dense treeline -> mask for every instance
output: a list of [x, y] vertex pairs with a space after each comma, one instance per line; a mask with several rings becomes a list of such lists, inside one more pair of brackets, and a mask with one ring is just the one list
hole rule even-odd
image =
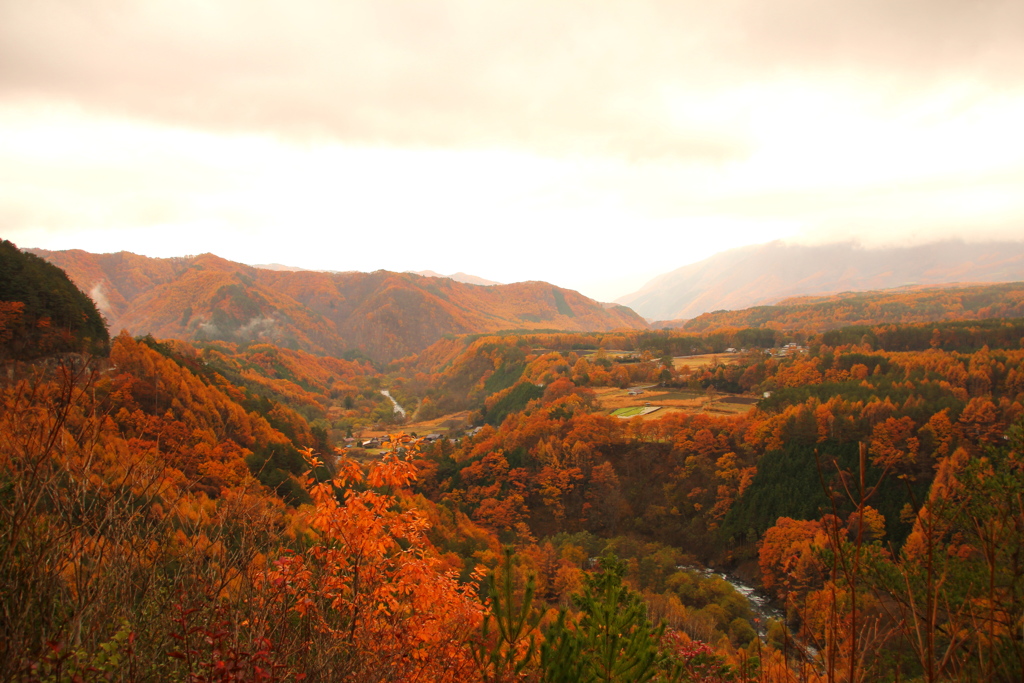
[[[3, 387], [0, 530], [3, 613], [0, 661], [4, 678], [36, 680], [108, 679], [141, 680], [279, 680], [303, 676], [315, 680], [490, 680], [486, 654], [499, 647], [478, 631], [488, 610], [476, 592], [482, 572], [501, 558], [496, 536], [450, 506], [433, 504], [409, 488], [430, 463], [417, 457], [417, 443], [398, 437], [389, 455], [366, 466], [347, 458], [320, 460], [307, 448], [294, 482], [301, 494], [260, 485], [263, 466], [252, 459], [266, 445], [277, 453], [293, 453], [308, 434], [298, 413], [281, 413], [296, 431], [293, 441], [256, 411], [244, 411], [244, 390], [216, 376], [197, 375], [152, 347], [161, 344], [120, 335], [115, 339], [110, 362], [89, 365], [73, 359], [53, 367], [17, 367]], [[748, 608], [728, 586], [676, 568], [688, 559], [673, 548], [587, 534], [560, 535], [542, 544], [521, 541], [515, 567], [506, 565], [505, 573], [532, 574], [539, 590], [534, 623], [546, 633], [555, 627], [555, 607], [577, 595], [580, 601], [556, 622], [564, 625], [632, 600], [623, 627], [648, 633], [638, 665], [661, 680], [679, 680], [684, 667], [729, 671], [725, 655], [753, 667], [744, 650], [727, 648], [754, 641]], [[597, 578], [588, 578], [592, 555], [615, 550], [628, 564], [609, 563]], [[569, 654], [528, 662], [530, 672], [560, 671]], [[724, 654], [715, 654], [692, 641], [689, 631], [706, 639], [723, 638]], [[647, 619], [648, 609], [676, 627], [664, 633]], [[650, 609], [624, 580], [644, 591]], [[592, 646], [577, 642], [568, 652]]]
[[65, 352], [85, 352], [104, 356], [109, 346], [109, 336], [104, 322], [92, 300], [71, 283], [64, 271], [31, 254], [23, 253], [11, 242], [3, 239], [0, 243], [0, 359], [10, 358], [24, 360]]

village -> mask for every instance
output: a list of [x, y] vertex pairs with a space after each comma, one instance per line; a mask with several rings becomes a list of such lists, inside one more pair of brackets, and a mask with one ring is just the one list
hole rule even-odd
[[[667, 387], [660, 384], [645, 383], [624, 388], [614, 387], [597, 387], [593, 389], [604, 413], [622, 419], [657, 419], [673, 412], [730, 415], [743, 414], [753, 409], [762, 396], [735, 394], [716, 391], [712, 388], [703, 391]], [[455, 446], [463, 438], [475, 436], [483, 427], [471, 425], [472, 414], [468, 411], [461, 411], [430, 420], [402, 423], [393, 426], [375, 425], [349, 437], [344, 438], [342, 447], [358, 456], [364, 453], [368, 458], [385, 452], [391, 434], [402, 432], [431, 444], [446, 439]], [[748, 349], [726, 348], [722, 354], [701, 354], [672, 357], [673, 367], [677, 370], [688, 368], [691, 372], [704, 367], [737, 363], [742, 355], [749, 353]], [[808, 347], [793, 342], [763, 351], [766, 355], [778, 358], [807, 353]], [[629, 351], [601, 350], [600, 355], [619, 362], [640, 362], [641, 358]], [[394, 403], [397, 415], [403, 419], [407, 412], [385, 393]]]

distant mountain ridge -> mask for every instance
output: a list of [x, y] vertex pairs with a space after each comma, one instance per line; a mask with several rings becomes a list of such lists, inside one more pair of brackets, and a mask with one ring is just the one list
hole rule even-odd
[[970, 286], [944, 285], [928, 287], [920, 286], [868, 292], [850, 292], [820, 297], [796, 297], [784, 300], [776, 304], [732, 311], [722, 310], [704, 313], [691, 320], [661, 324], [665, 327], [674, 327], [693, 333], [710, 333], [726, 329], [761, 328], [822, 332], [842, 327], [972, 320], [1024, 318], [1024, 281]]
[[864, 248], [851, 242], [816, 246], [795, 245], [778, 241], [724, 251], [709, 258], [654, 278], [638, 291], [619, 298], [615, 302], [630, 307], [649, 320], [675, 320], [692, 319], [703, 313], [720, 309], [733, 310], [774, 303], [789, 297], [857, 291], [881, 290], [904, 286], [1024, 281], [1024, 242], [993, 242], [972, 244], [954, 240], [910, 247]]
[[431, 270], [423, 271], [406, 271], [422, 276], [442, 278], [449, 278], [458, 282], [469, 284], [484, 286], [500, 285], [502, 283], [485, 279], [480, 277], [462, 272], [461, 271], [450, 275], [443, 275]]
[[124, 329], [135, 335], [150, 333], [158, 337], [198, 341], [219, 340], [243, 343], [262, 342], [336, 356], [355, 350], [377, 360], [390, 360], [416, 352], [447, 335], [517, 329], [549, 329], [569, 331], [599, 331], [625, 328], [645, 329], [649, 326], [640, 316], [622, 305], [609, 308], [574, 291], [537, 281], [484, 287], [443, 279], [388, 271], [335, 273], [265, 269], [228, 261], [212, 254], [160, 259], [123, 252], [101, 255], [78, 250], [54, 251], [28, 250], [65, 270], [74, 282], [95, 300], [114, 332]]
[[[490, 280], [462, 272], [461, 271], [450, 275], [444, 275], [431, 270], [425, 270], [423, 271], [403, 271], [410, 273], [427, 277], [448, 278], [463, 283], [485, 286], [498, 285], [503, 283]], [[276, 263], [268, 263], [266, 264], [253, 264], [253, 267], [277, 271], [287, 271], [296, 272], [305, 271], [310, 269]], [[338, 273], [346, 271], [328, 270], [316, 272]]]

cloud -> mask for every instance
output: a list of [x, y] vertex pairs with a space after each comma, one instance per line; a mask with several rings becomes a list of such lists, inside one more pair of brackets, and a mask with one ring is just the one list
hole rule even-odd
[[500, 3], [459, 0], [425, 3], [388, 0], [285, 2], [276, 0], [216, 2], [90, 0], [18, 2], [0, 2], [0, 97], [8, 101], [37, 99], [75, 102], [89, 109], [214, 130], [271, 131], [281, 135], [378, 145], [445, 147], [516, 147], [560, 154], [615, 154], [633, 158], [675, 158], [725, 162], [750, 153], [744, 130], [720, 126], [714, 120], [730, 113], [674, 106], [681, 92], [694, 101], [729, 103], [723, 94], [751, 83], [797, 78], [878, 87], [897, 99], [951, 77], [1019, 86], [1024, 62], [1024, 6], [1017, 2], [935, 0], [783, 1], [584, 2], [571, 0]]
[[477, 0], [221, 0], [0, 0], [0, 229], [24, 246], [136, 252], [160, 257], [209, 251], [244, 263], [283, 262], [311, 268], [466, 271], [503, 282], [542, 278], [609, 300], [622, 293], [596, 280], [641, 281], [728, 248], [782, 237], [818, 242], [859, 237], [863, 242], [925, 241], [933, 236], [1015, 237], [1024, 221], [1024, 4], [1017, 0], [678, 0], [481, 2]]

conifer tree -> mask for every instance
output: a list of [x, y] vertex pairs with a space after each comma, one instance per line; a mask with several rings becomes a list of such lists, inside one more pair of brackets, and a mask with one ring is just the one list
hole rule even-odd
[[586, 577], [583, 593], [573, 598], [582, 614], [574, 629], [566, 623], [566, 612], [562, 612], [542, 648], [543, 680], [550, 683], [594, 683], [631, 682], [641, 683], [654, 679], [661, 657], [658, 646], [663, 630], [663, 626], [653, 627], [648, 619], [645, 606], [640, 595], [623, 585], [622, 578], [625, 572], [625, 563], [609, 554], [600, 560], [601, 572]]
[[533, 662], [537, 651], [535, 633], [541, 614], [533, 609], [533, 599], [535, 591], [535, 580], [532, 575], [528, 578], [521, 601], [516, 601], [513, 577], [513, 552], [511, 547], [505, 547], [500, 578], [493, 571], [490, 576], [489, 612], [485, 613], [479, 641], [471, 644], [473, 656], [480, 670], [482, 680], [486, 683], [498, 683], [517, 679], [527, 666]]

